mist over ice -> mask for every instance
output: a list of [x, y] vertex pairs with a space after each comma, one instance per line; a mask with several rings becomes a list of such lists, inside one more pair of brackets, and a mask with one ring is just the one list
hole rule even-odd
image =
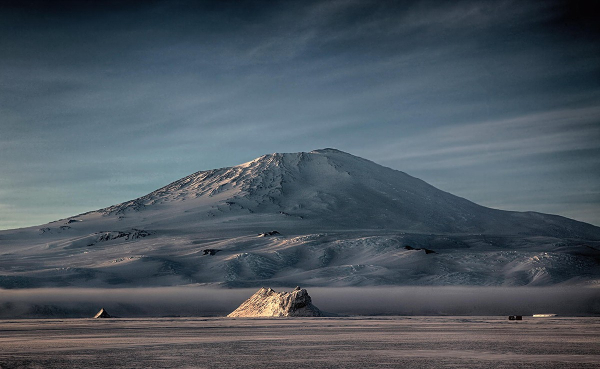
[[[307, 288], [314, 304], [322, 310], [343, 315], [528, 315], [539, 313], [551, 313], [565, 316], [600, 315], [600, 290], [596, 288], [562, 286], [558, 287], [446, 287], [408, 286], [410, 287]], [[238, 289], [222, 289], [203, 287], [160, 287], [152, 288], [96, 289], [72, 288], [58, 288], [15, 290], [0, 290], [0, 319], [23, 318], [72, 318], [91, 317], [101, 308], [105, 308], [111, 315], [119, 317], [206, 316], [224, 316], [232, 311], [255, 292], [256, 288]], [[278, 291], [288, 291], [293, 288], [274, 288]]]

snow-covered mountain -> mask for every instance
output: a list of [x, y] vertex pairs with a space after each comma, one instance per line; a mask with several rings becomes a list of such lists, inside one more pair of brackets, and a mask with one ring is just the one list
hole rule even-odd
[[237, 166], [195, 173], [138, 199], [37, 227], [0, 232], [0, 287], [172, 285], [206, 283], [232, 286], [299, 285], [309, 286], [402, 284], [545, 285], [563, 283], [596, 284], [600, 279], [600, 228], [558, 216], [529, 212], [513, 212], [490, 209], [445, 192], [407, 174], [334, 149], [325, 149], [304, 153], [270, 154]]

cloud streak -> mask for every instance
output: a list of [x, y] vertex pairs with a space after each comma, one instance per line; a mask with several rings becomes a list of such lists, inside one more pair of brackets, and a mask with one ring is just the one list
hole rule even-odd
[[[567, 151], [600, 149], [600, 106], [552, 111], [493, 121], [462, 124], [440, 127], [403, 140], [382, 151], [380, 155], [389, 160], [418, 160], [424, 162], [432, 168], [443, 168], [484, 164], [499, 160], [513, 160], [532, 155], [541, 154], [559, 153]], [[591, 158], [595, 163], [598, 158]]]

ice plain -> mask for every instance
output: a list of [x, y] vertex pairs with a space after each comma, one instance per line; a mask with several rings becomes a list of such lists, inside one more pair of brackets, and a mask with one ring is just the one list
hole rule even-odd
[[597, 368], [600, 361], [600, 317], [572, 317], [539, 318], [525, 317], [523, 321], [509, 321], [504, 317], [427, 317], [421, 316], [397, 317], [298, 318], [273, 319], [193, 318], [93, 319], [42, 319], [0, 320], [0, 368], [289, 368], [293, 367], [330, 368], [396, 368], [400, 367], [413, 368]]

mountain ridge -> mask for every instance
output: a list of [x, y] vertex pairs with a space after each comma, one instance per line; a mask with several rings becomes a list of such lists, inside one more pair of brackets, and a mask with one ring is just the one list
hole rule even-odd
[[[404, 172], [385, 167], [368, 160], [331, 148], [308, 152], [267, 154], [248, 162], [235, 166], [196, 172], [139, 198], [98, 210], [106, 215], [118, 215], [130, 210], [140, 210], [159, 203], [202, 197], [218, 198], [220, 193], [230, 193], [218, 204], [229, 208], [237, 206], [250, 212], [279, 212], [305, 219], [315, 215], [300, 208], [318, 209], [328, 214], [330, 222], [340, 225], [346, 223], [331, 212], [346, 212], [345, 217], [365, 209], [371, 212], [360, 219], [370, 218], [369, 227], [380, 227], [425, 232], [502, 233], [511, 228], [524, 228], [523, 221], [535, 222], [530, 226], [539, 231], [546, 224], [552, 226], [553, 230], [539, 233], [548, 235], [560, 232], [558, 222], [569, 222], [571, 227], [563, 231], [579, 237], [587, 233], [596, 233], [596, 238], [600, 239], [600, 228], [560, 216], [535, 212], [517, 212], [488, 208], [436, 188], [423, 181]], [[354, 188], [346, 191], [352, 191], [348, 200], [358, 202], [350, 211], [340, 195], [320, 186], [315, 193], [302, 193], [291, 201], [289, 197], [303, 191], [292, 183], [300, 177], [302, 186], [319, 186], [315, 177], [320, 176], [319, 180], [328, 180], [327, 186], [341, 186], [348, 185], [349, 180], [354, 180]], [[366, 168], [375, 167], [377, 173], [365, 174], [360, 170]], [[390, 183], [372, 179], [383, 174], [391, 178], [386, 178]], [[370, 198], [360, 202], [363, 192], [371, 192]], [[404, 223], [391, 221], [390, 218], [401, 218], [406, 213]], [[390, 206], [400, 207], [400, 211], [388, 212]], [[491, 223], [500, 223], [495, 229], [490, 229]], [[395, 189], [394, 184], [403, 184], [402, 189]], [[416, 200], [411, 196], [410, 191], [421, 198]], [[426, 206], [415, 204], [418, 200], [424, 201]], [[460, 210], [451, 216], [447, 216], [454, 209]], [[387, 191], [387, 197], [376, 194]], [[369, 204], [368, 201], [377, 201], [379, 204]], [[440, 214], [447, 215], [445, 219], [440, 219]], [[525, 233], [527, 229], [521, 229], [520, 233]]]
[[47, 286], [136, 286], [213, 285], [229, 287], [352, 286], [390, 285], [537, 285], [574, 284], [595, 285], [600, 283], [600, 227], [557, 216], [531, 212], [513, 212], [487, 208], [440, 190], [410, 175], [334, 149], [322, 149], [309, 152], [269, 154], [236, 166], [197, 172], [136, 199], [35, 227], [0, 232], [0, 288], [27, 288]]

